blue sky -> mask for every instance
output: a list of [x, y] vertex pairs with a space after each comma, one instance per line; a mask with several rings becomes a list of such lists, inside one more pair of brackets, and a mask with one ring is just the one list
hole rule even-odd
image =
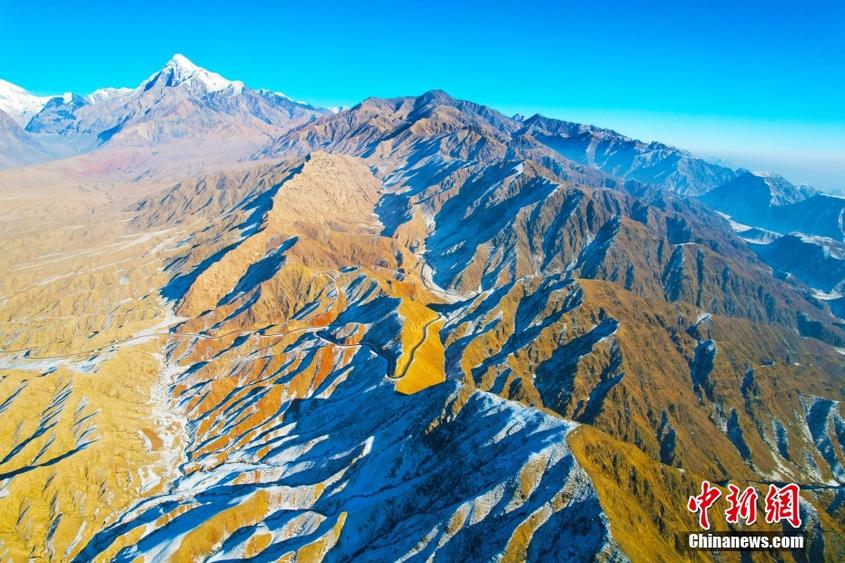
[[485, 103], [508, 113], [539, 113], [606, 126], [645, 140], [661, 140], [738, 165], [781, 172], [795, 182], [808, 182], [823, 188], [845, 188], [845, 5], [837, 2], [720, 2], [647, 1], [511, 2], [220, 2], [215, 0], [172, 2], [29, 2], [0, 0], [0, 77], [38, 93], [87, 92], [102, 86], [135, 86], [179, 51], [200, 65], [253, 86], [283, 91], [295, 98], [323, 105], [352, 104], [368, 96], [409, 95], [440, 87], [455, 96]]

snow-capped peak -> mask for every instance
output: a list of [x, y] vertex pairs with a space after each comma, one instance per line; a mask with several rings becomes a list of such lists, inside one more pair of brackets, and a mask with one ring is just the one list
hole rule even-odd
[[112, 88], [108, 87], [98, 89], [84, 97], [85, 101], [90, 104], [101, 103], [126, 96], [132, 92], [132, 88]]
[[142, 84], [142, 88], [146, 88], [151, 83], [157, 80], [159, 76], [167, 76], [167, 86], [178, 86], [185, 83], [199, 84], [209, 93], [229, 88], [233, 83], [220, 75], [197, 66], [182, 54], [175, 54], [164, 66], [161, 71], [157, 72]]
[[0, 79], [0, 110], [9, 115], [19, 125], [24, 126], [34, 114], [38, 113], [43, 107], [53, 96], [36, 96], [31, 94], [22, 88], [4, 80]]

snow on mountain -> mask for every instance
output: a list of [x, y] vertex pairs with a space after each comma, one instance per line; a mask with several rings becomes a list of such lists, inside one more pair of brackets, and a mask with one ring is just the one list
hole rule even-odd
[[207, 92], [223, 90], [233, 85], [232, 81], [227, 80], [220, 75], [197, 66], [183, 55], [175, 54], [165, 65], [161, 70], [152, 74], [138, 89], [148, 89], [160, 79], [164, 78], [169, 86], [179, 86], [184, 84], [201, 87]]
[[[283, 94], [248, 88], [243, 82], [230, 80], [196, 65], [182, 55], [177, 54], [134, 89], [114, 88], [98, 90], [86, 97], [74, 96], [53, 99], [28, 124], [29, 132], [55, 135], [65, 139], [81, 153], [90, 152], [106, 145], [129, 147], [169, 146], [183, 158], [187, 149], [205, 159], [215, 153], [231, 158], [248, 155], [256, 148], [291, 127], [313, 119], [325, 111], [292, 100]], [[189, 141], [189, 146], [175, 147], [181, 141]]]
[[[294, 100], [282, 92], [272, 91], [268, 89], [259, 88], [256, 91], [263, 96], [278, 97], [291, 101], [295, 101]], [[299, 103], [305, 103], [303, 102], [296, 102]]]
[[25, 126], [31, 117], [40, 111], [43, 106], [51, 99], [51, 96], [38, 96], [31, 94], [24, 89], [10, 82], [0, 79], [0, 110], [9, 116], [20, 126]]
[[767, 214], [770, 207], [784, 206], [793, 204], [803, 201], [816, 194], [815, 190], [806, 186], [795, 186], [780, 176], [755, 172], [744, 172], [732, 180], [700, 196], [702, 201], [744, 223], [753, 224], [760, 221]]
[[104, 102], [119, 98], [125, 97], [134, 91], [130, 88], [115, 88], [107, 87], [98, 89], [85, 97], [85, 101], [90, 104], [95, 104]]

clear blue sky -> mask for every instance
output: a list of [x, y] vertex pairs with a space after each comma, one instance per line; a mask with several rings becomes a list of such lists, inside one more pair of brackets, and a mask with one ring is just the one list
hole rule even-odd
[[38, 93], [88, 92], [100, 86], [135, 86], [178, 51], [200, 65], [253, 86], [283, 91], [292, 97], [324, 105], [352, 104], [367, 96], [407, 95], [439, 87], [455, 96], [485, 103], [507, 112], [539, 112], [556, 117], [594, 122], [643, 139], [667, 141], [709, 156], [721, 156], [735, 164], [784, 173], [789, 179], [845, 189], [845, 7], [838, 1], [769, 2], [599, 1], [557, 2], [285, 2], [172, 2], [31, 2], [0, 0], [0, 77]]

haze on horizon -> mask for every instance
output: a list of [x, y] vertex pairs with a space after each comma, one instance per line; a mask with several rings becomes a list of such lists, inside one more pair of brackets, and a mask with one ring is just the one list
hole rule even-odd
[[0, 38], [0, 48], [11, 55], [0, 60], [0, 77], [36, 93], [87, 92], [106, 86], [135, 86], [178, 51], [199, 65], [252, 86], [282, 91], [294, 98], [325, 106], [354, 104], [369, 96], [413, 95], [435, 88], [511, 113], [536, 113], [610, 128], [639, 139], [665, 142], [735, 166], [781, 174], [794, 182], [834, 191], [845, 189], [845, 113], [839, 94], [845, 86], [845, 47], [839, 39], [845, 8], [830, 2], [743, 4], [715, 2], [704, 8], [660, 1], [641, 6], [616, 1], [588, 7], [574, 1], [551, 7], [541, 2], [469, 2], [460, 7], [440, 2], [399, 6], [381, 0], [358, 7], [336, 1], [307, 6], [289, 2], [257, 2], [247, 10], [216, 1], [175, 6], [155, 0], [128, 19], [126, 8], [97, 0], [89, 11], [67, 10], [64, 1], [45, 8], [0, 1], [0, 19], [16, 22]]

